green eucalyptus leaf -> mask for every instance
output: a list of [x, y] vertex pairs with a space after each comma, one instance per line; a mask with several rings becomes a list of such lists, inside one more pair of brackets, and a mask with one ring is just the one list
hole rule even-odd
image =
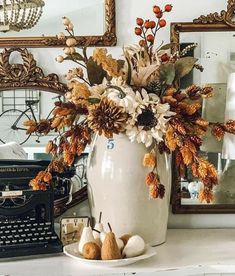
[[127, 57], [126, 59], [128, 67], [127, 78], [126, 82], [129, 86], [131, 84], [132, 70], [132, 68], [129, 60], [128, 59]]
[[175, 68], [174, 64], [170, 63], [162, 65], [161, 65], [159, 69], [160, 73], [160, 81], [165, 84], [170, 85], [171, 85], [175, 78]]
[[106, 73], [101, 66], [96, 63], [91, 56], [88, 60], [87, 65], [87, 73], [90, 84], [93, 85], [97, 84], [97, 85], [101, 84], [104, 78], [105, 76], [106, 78]]
[[123, 68], [125, 64], [125, 60], [119, 60], [121, 59], [117, 60], [118, 66], [118, 71], [119, 71]]
[[177, 81], [181, 79], [183, 77], [191, 72], [195, 64], [195, 63], [199, 60], [193, 57], [184, 57], [179, 59], [178, 59], [175, 64], [175, 80]]
[[87, 47], [83, 47], [82, 50], [85, 64], [86, 62], [87, 64], [88, 58], [87, 59], [87, 54], [86, 50], [87, 52]]
[[88, 102], [92, 104], [96, 104], [100, 102], [100, 99], [96, 98], [88, 98]]
[[178, 44], [176, 43], [170, 43], [163, 45], [158, 51], [164, 50], [168, 50], [172, 48], [172, 46]]
[[71, 58], [79, 61], [84, 61], [84, 57], [80, 54], [76, 52], [71, 55], [73, 57]]

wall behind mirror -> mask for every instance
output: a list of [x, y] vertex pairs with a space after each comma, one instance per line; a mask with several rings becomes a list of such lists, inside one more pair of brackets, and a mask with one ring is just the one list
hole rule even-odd
[[62, 17], [65, 16], [69, 18], [73, 23], [75, 27], [75, 35], [103, 35], [105, 31], [105, 12], [104, 8], [105, 0], [68, 0], [64, 1], [52, 0], [44, 0], [45, 4], [43, 8], [43, 12], [37, 24], [31, 29], [27, 30], [23, 30], [19, 32], [2, 33], [1, 37], [12, 37], [49, 36], [54, 36], [58, 33], [64, 30], [64, 26], [62, 23]]
[[66, 17], [70, 19], [74, 26], [74, 34], [78, 45], [95, 46], [112, 46], [116, 45], [116, 33], [115, 10], [115, 0], [86, 0], [88, 1], [76, 0], [59, 1], [53, 0], [45, 0], [45, 6], [44, 4], [42, 15], [36, 25], [30, 29], [26, 30], [22, 30], [18, 32], [12, 31], [0, 34], [0, 47], [15, 47], [16, 45], [19, 47], [64, 47], [66, 44], [66, 39], [58, 39], [56, 35], [60, 32], [64, 32], [66, 36], [70, 35], [65, 31], [65, 27], [62, 22], [62, 17]]

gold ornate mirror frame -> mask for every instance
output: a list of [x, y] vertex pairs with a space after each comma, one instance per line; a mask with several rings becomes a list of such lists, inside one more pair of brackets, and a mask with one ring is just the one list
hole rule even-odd
[[[23, 48], [11, 48], [9, 49], [4, 49], [2, 53], [0, 53], [0, 91], [16, 89], [21, 89], [25, 88], [36, 89], [56, 93], [62, 95], [66, 93], [67, 89], [66, 85], [60, 82], [58, 76], [54, 73], [45, 76], [42, 69], [38, 67], [36, 61], [31, 53], [29, 53], [27, 49]], [[10, 56], [13, 52], [18, 52], [22, 59], [23, 63], [13, 63], [13, 64], [9, 62]]]
[[[103, 35], [91, 36], [76, 36], [77, 44], [79, 46], [115, 46], [117, 41], [116, 35], [115, 12], [115, 0], [105, 0], [105, 31]], [[9, 47], [15, 47], [17, 44], [17, 47], [33, 47], [37, 48], [46, 47], [65, 47], [65, 39], [59, 39], [55, 36], [45, 36], [43, 37], [8, 37], [0, 38], [0, 48]]]
[[[198, 18], [193, 20], [193, 22], [183, 22], [171, 23], [171, 33], [172, 53], [174, 53], [180, 49], [180, 33], [187, 32], [220, 32], [235, 31], [235, 21], [233, 21], [233, 17], [235, 14], [235, 0], [227, 0], [227, 11], [223, 10], [219, 13], [217, 12], [206, 15], [202, 15]], [[235, 204], [220, 204], [212, 205], [208, 204], [194, 205], [185, 205], [181, 204], [181, 186], [180, 177], [176, 165], [175, 154], [172, 159], [172, 212], [177, 214], [194, 213], [235, 213]]]

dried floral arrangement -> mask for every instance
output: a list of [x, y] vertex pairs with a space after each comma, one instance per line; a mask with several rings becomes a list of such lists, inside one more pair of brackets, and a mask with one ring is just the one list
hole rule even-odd
[[53, 158], [47, 170], [39, 173], [30, 183], [33, 189], [46, 189], [52, 179], [52, 171], [61, 172], [67, 167], [73, 164], [76, 156], [80, 155], [91, 141], [94, 133], [110, 138], [115, 134], [124, 133], [128, 136], [131, 142], [143, 143], [150, 151], [143, 158], [143, 165], [150, 168], [146, 178], [146, 183], [149, 188], [149, 194], [151, 198], [164, 198], [165, 188], [157, 173], [156, 152], [167, 153], [175, 152], [177, 165], [183, 178], [187, 167], [191, 167], [193, 176], [203, 182], [204, 187], [199, 196], [200, 201], [211, 202], [213, 199], [213, 188], [218, 182], [217, 172], [214, 166], [200, 155], [200, 148], [204, 134], [209, 128], [216, 139], [221, 140], [226, 132], [235, 134], [235, 121], [229, 121], [223, 124], [219, 123], [211, 123], [202, 118], [200, 113], [202, 99], [213, 97], [212, 87], [193, 85], [184, 90], [177, 89], [177, 83], [194, 68], [201, 70], [202, 69], [195, 58], [185, 56], [187, 52], [197, 46], [194, 44], [175, 54], [170, 53], [171, 44], [160, 46], [156, 48], [154, 44], [158, 31], [166, 25], [164, 15], [172, 10], [172, 6], [168, 4], [162, 9], [158, 6], [153, 7], [154, 20], [145, 20], [137, 17], [135, 33], [140, 39], [139, 44], [125, 47], [123, 51], [125, 59], [115, 59], [103, 48], [96, 48], [92, 56], [88, 57], [86, 47], [80, 48], [75, 48], [77, 42], [74, 36], [74, 26], [68, 18], [63, 17], [63, 23], [68, 36], [61, 32], [57, 35], [59, 39], [65, 39], [67, 46], [64, 50], [64, 55], [59, 55], [56, 59], [59, 63], [70, 59], [77, 65], [67, 73], [66, 78], [69, 82], [65, 102], [56, 102], [52, 118], [37, 123], [32, 120], [25, 122], [29, 133], [37, 132], [47, 134], [52, 130], [57, 132], [58, 136], [54, 140], [50, 140], [45, 151], [52, 154]]

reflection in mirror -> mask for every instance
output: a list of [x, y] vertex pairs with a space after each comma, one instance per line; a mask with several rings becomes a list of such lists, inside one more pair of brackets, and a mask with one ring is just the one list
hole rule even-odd
[[[183, 46], [197, 43], [198, 47], [188, 55], [196, 57], [199, 63], [204, 69], [203, 74], [199, 70], [195, 70], [182, 81], [181, 86], [183, 89], [192, 84], [198, 84], [202, 85], [207, 84], [213, 87], [214, 91], [214, 97], [207, 99], [203, 99], [201, 111], [203, 118], [210, 122], [221, 123], [235, 118], [235, 72], [235, 40], [235, 32], [190, 32], [180, 33], [180, 42]], [[219, 177], [219, 184], [214, 191], [214, 200], [212, 204], [235, 204], [235, 188], [234, 184], [235, 170], [235, 149], [234, 145], [235, 141], [233, 136], [229, 134], [225, 134], [224, 138], [219, 141], [216, 140], [208, 130], [201, 147], [201, 154], [213, 164], [217, 168]], [[184, 178], [181, 178], [181, 205], [196, 205], [201, 204], [198, 196], [203, 184], [193, 177], [191, 170], [188, 169]]]
[[62, 22], [62, 17], [65, 16], [69, 18], [73, 23], [76, 27], [76, 31], [75, 35], [103, 35], [105, 31], [105, 17], [104, 0], [85, 0], [87, 1], [79, 0], [68, 0], [64, 1], [52, 0], [46, 0], [43, 8], [43, 12], [37, 24], [33, 28], [33, 30], [23, 30], [19, 32], [1, 33], [1, 37], [15, 37], [46, 36], [51, 36], [55, 35], [61, 31], [63, 27]]
[[[42, 135], [31, 135], [26, 132], [26, 127], [24, 126], [24, 122], [31, 119], [35, 119], [38, 121], [46, 118], [51, 115], [51, 110], [53, 109], [56, 98], [62, 97], [54, 93], [37, 90], [29, 89], [18, 89], [14, 90], [0, 91], [0, 140], [1, 144], [7, 144], [5, 143], [15, 142], [19, 145], [22, 145], [23, 149], [27, 154], [27, 159], [50, 159], [50, 156], [45, 153], [45, 146], [47, 143], [49, 138]], [[53, 134], [52, 133], [50, 139], [54, 139]], [[9, 159], [13, 158], [9, 155], [8, 155]]]
[[[3, 50], [0, 54], [0, 165], [7, 166], [7, 170], [13, 166], [13, 170], [5, 179], [0, 174], [0, 184], [10, 184], [12, 189], [28, 189], [30, 180], [34, 178], [39, 171], [44, 171], [48, 166], [51, 159], [51, 155], [45, 153], [46, 144], [58, 136], [58, 132], [54, 135], [53, 130], [49, 133], [48, 123], [45, 119], [53, 117], [52, 111], [55, 107], [55, 101], [64, 101], [64, 96], [68, 89], [65, 85], [59, 81], [59, 77], [54, 73], [44, 74], [43, 70], [39, 67], [31, 52], [24, 48], [10, 48]], [[54, 215], [58, 216], [71, 207], [86, 199], [87, 197], [85, 166], [88, 154], [84, 154], [76, 161], [75, 165], [61, 172], [57, 163], [58, 170], [52, 176], [54, 192]], [[35, 128], [34, 120], [39, 123], [34, 135], [29, 135], [25, 129]], [[15, 176], [16, 168], [21, 170], [26, 168], [26, 173], [19, 178]], [[26, 120], [28, 125], [23, 124]]]

